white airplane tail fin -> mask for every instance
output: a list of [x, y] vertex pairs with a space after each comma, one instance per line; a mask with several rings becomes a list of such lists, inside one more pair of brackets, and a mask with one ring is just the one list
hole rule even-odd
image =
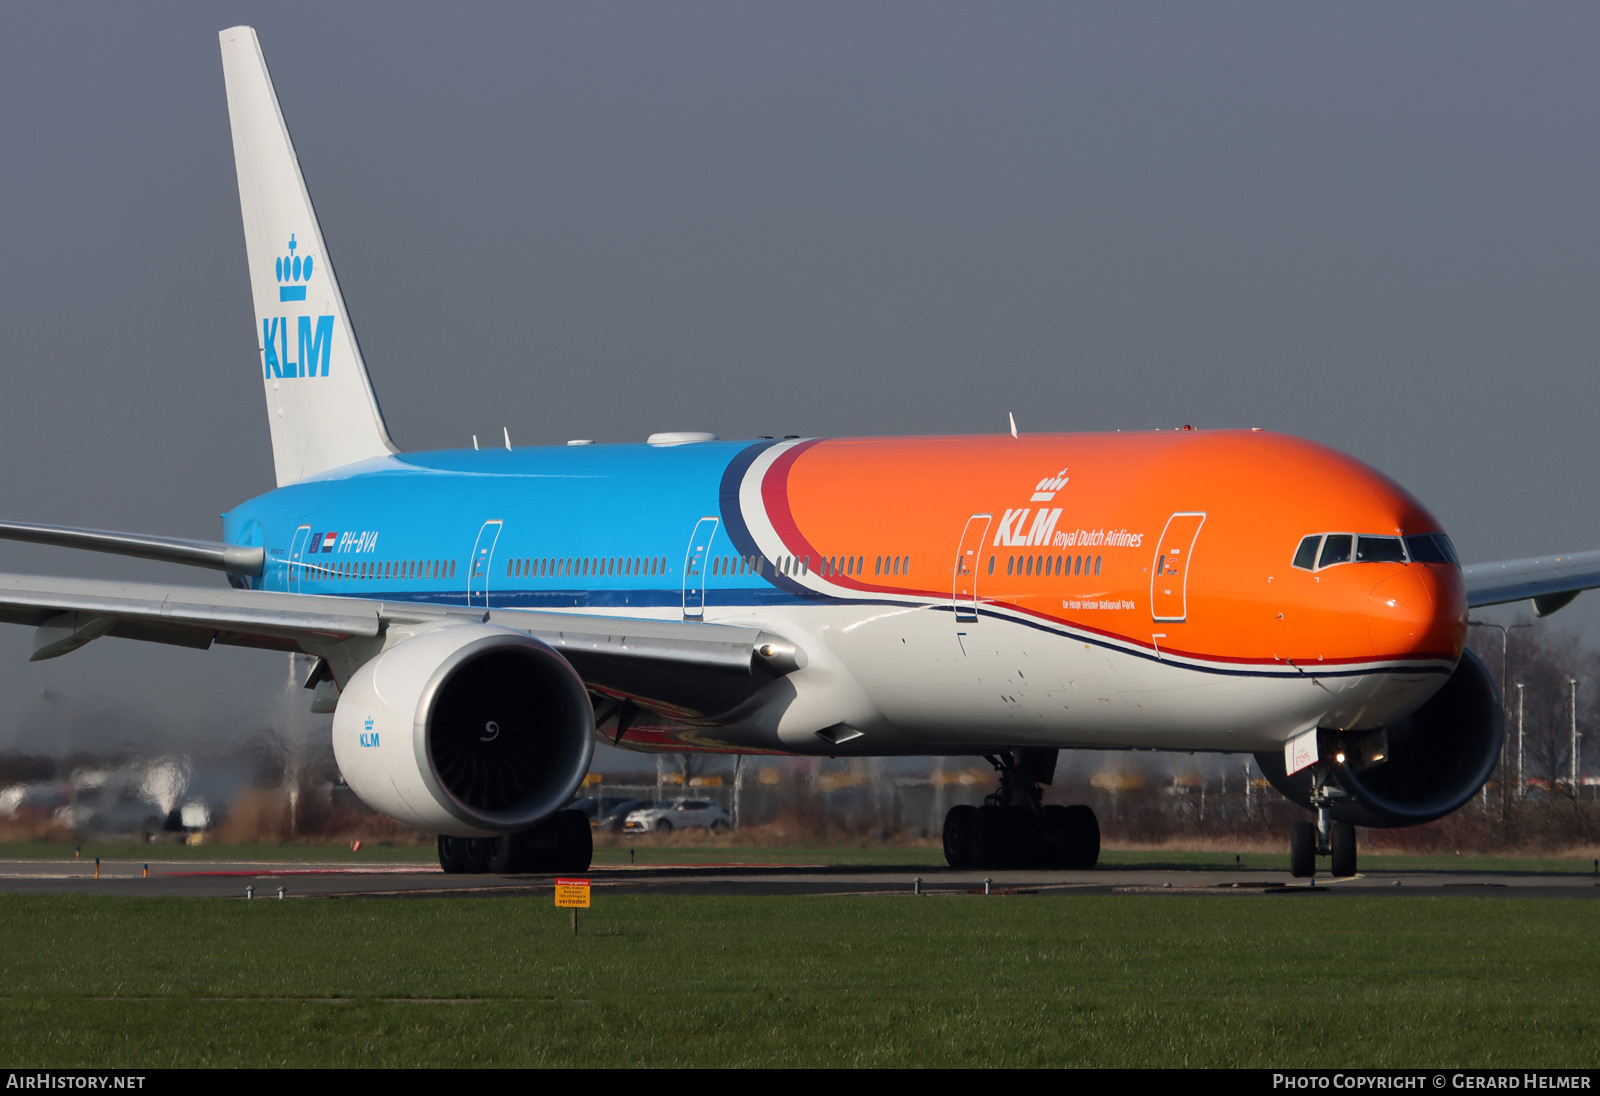
[[351, 463], [396, 452], [384, 424], [278, 101], [254, 29], [240, 26], [221, 31], [220, 40], [236, 166], [277, 482], [281, 486]]

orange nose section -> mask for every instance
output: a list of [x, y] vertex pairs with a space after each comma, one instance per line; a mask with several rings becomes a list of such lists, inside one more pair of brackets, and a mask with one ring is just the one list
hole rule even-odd
[[1369, 596], [1368, 617], [1369, 636], [1375, 655], [1382, 657], [1412, 657], [1427, 656], [1457, 660], [1462, 652], [1466, 630], [1466, 608], [1464, 591], [1459, 574], [1452, 570], [1413, 564], [1403, 572], [1380, 581]]

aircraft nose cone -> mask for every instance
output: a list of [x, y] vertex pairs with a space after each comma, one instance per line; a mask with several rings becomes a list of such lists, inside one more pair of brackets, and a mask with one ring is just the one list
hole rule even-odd
[[1369, 596], [1368, 615], [1369, 637], [1376, 655], [1383, 657], [1399, 657], [1430, 654], [1453, 659], [1459, 657], [1464, 636], [1465, 599], [1453, 595], [1429, 569], [1413, 566], [1378, 583]]

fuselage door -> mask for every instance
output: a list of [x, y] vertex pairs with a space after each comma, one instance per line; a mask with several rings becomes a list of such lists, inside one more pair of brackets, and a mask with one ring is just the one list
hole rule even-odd
[[503, 520], [486, 521], [481, 528], [474, 546], [468, 571], [468, 607], [488, 608], [489, 580], [494, 550], [499, 536], [503, 528]]
[[957, 623], [968, 623], [977, 621], [978, 588], [979, 570], [988, 530], [992, 521], [992, 514], [974, 514], [967, 522], [959, 545], [954, 570], [952, 602]]
[[703, 618], [705, 597], [705, 577], [709, 562], [709, 550], [720, 521], [717, 517], [703, 517], [696, 524], [686, 552], [683, 574], [683, 618], [699, 620]]
[[287, 564], [286, 589], [293, 593], [300, 593], [304, 566], [304, 560], [310, 529], [309, 525], [302, 525], [297, 528], [291, 543]]
[[1206, 516], [1203, 512], [1178, 512], [1170, 517], [1157, 544], [1151, 572], [1151, 603], [1153, 619], [1159, 622], [1183, 622], [1186, 618], [1186, 591], [1194, 546]]

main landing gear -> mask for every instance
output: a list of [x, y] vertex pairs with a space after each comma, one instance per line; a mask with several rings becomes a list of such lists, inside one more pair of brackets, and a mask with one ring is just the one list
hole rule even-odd
[[1317, 812], [1316, 822], [1303, 821], [1292, 823], [1290, 833], [1290, 873], [1294, 878], [1313, 878], [1316, 870], [1316, 857], [1325, 855], [1331, 857], [1331, 874], [1335, 877], [1349, 877], [1357, 874], [1357, 843], [1354, 824], [1347, 822], [1334, 820], [1329, 809], [1334, 794], [1328, 787], [1326, 772], [1313, 773], [1311, 801]]
[[438, 836], [438, 852], [441, 868], [446, 874], [509, 874], [587, 871], [592, 859], [592, 835], [588, 819], [579, 811], [560, 811], [530, 829], [486, 838], [467, 838], [445, 835]]
[[1057, 751], [1026, 749], [986, 757], [999, 775], [1000, 787], [979, 806], [961, 805], [951, 808], [944, 821], [943, 838], [946, 860], [953, 868], [1041, 868], [1090, 869], [1097, 863], [1100, 841], [1098, 821], [1088, 806], [1043, 805], [1041, 785], [1052, 781]]

